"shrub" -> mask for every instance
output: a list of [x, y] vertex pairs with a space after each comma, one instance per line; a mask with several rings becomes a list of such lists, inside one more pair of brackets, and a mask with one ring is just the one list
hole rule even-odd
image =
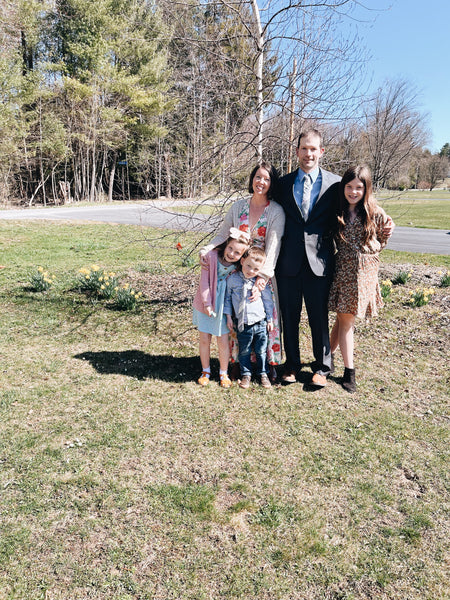
[[100, 298], [109, 298], [113, 297], [118, 286], [118, 281], [113, 272], [109, 272], [102, 270], [95, 264], [88, 268], [83, 268], [79, 270], [79, 279], [80, 289], [93, 294]]
[[30, 280], [30, 286], [32, 290], [38, 292], [45, 291], [50, 288], [56, 278], [54, 275], [50, 275], [43, 267], [39, 266], [36, 271], [36, 272], [31, 275]]
[[142, 292], [137, 292], [131, 288], [127, 283], [122, 286], [116, 288], [116, 292], [115, 303], [119, 310], [131, 310], [135, 308], [138, 300], [142, 295]]
[[392, 290], [392, 284], [391, 280], [387, 279], [380, 282], [381, 295], [384, 300], [386, 300], [390, 297]]
[[197, 263], [198, 259], [195, 255], [190, 252], [184, 251], [182, 246], [180, 242], [179, 241], [176, 245], [176, 249], [179, 253], [181, 258], [181, 266], [185, 267], [190, 268], [194, 267]]
[[191, 268], [195, 266], [197, 264], [198, 260], [195, 256], [191, 255], [186, 255], [182, 258], [181, 265], [184, 267]]
[[442, 274], [442, 272], [439, 272], [440, 276], [441, 274], [440, 287], [449, 287], [450, 285], [450, 271], [445, 272], [447, 273]]
[[410, 292], [410, 297], [408, 303], [413, 307], [419, 307], [428, 304], [430, 298], [436, 291], [431, 287], [429, 288], [418, 288]]
[[430, 183], [427, 181], [420, 181], [417, 185], [417, 189], [422, 190], [426, 190], [430, 189]]
[[402, 270], [397, 273], [397, 275], [392, 279], [392, 283], [395, 285], [403, 285], [407, 283], [410, 280], [411, 276], [411, 272], [410, 272]]

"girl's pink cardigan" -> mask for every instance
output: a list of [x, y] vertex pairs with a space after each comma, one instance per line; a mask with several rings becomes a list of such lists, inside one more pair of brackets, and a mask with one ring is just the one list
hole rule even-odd
[[193, 307], [203, 313], [207, 314], [206, 309], [207, 305], [211, 307], [214, 312], [215, 306], [217, 286], [217, 267], [218, 255], [217, 250], [214, 249], [205, 254], [208, 261], [208, 269], [201, 268], [200, 280], [196, 295], [193, 302]]

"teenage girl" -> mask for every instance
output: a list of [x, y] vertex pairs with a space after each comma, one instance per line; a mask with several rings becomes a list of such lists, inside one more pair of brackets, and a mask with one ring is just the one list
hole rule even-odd
[[379, 261], [379, 252], [386, 244], [394, 227], [392, 220], [376, 202], [372, 193], [371, 173], [366, 166], [353, 166], [346, 171], [340, 183], [337, 216], [337, 225], [336, 242], [338, 251], [336, 259], [336, 270], [329, 298], [329, 309], [338, 314], [330, 335], [331, 352], [334, 353], [339, 345], [345, 367], [342, 385], [348, 392], [356, 391], [355, 371], [353, 362], [354, 346], [354, 328], [355, 318], [366, 318], [377, 315], [379, 309], [383, 304], [378, 281]]
[[229, 236], [226, 242], [211, 250], [206, 254], [203, 261], [199, 286], [193, 304], [193, 322], [199, 332], [199, 349], [202, 371], [198, 383], [203, 386], [209, 384], [210, 378], [210, 354], [212, 334], [217, 337], [220, 371], [220, 387], [227, 388], [231, 386], [231, 381], [228, 376], [227, 372], [230, 355], [229, 344], [229, 330], [226, 323], [226, 317], [223, 312], [227, 276], [235, 270], [244, 252], [248, 249], [250, 238], [249, 234], [232, 227], [229, 232]]

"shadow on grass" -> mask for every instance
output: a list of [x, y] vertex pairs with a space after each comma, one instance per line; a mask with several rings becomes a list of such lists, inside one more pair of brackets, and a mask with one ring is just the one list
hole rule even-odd
[[[177, 357], [166, 355], [151, 355], [139, 350], [126, 350], [122, 351], [112, 351], [86, 352], [75, 355], [74, 358], [81, 360], [88, 361], [99, 374], [118, 374], [141, 380], [150, 379], [158, 379], [166, 381], [179, 383], [189, 381], [196, 381], [201, 371], [201, 364], [198, 356], [182, 357]], [[311, 377], [311, 371], [302, 370], [298, 381], [305, 392], [318, 392], [321, 388], [310, 385]], [[212, 378], [217, 378], [219, 367], [217, 359], [211, 359]], [[330, 376], [330, 380], [340, 383], [341, 377]]]
[[[88, 361], [97, 372], [103, 374], [119, 374], [142, 380], [147, 379], [159, 379], [174, 382], [180, 382], [196, 380], [201, 370], [199, 356], [187, 357], [177, 357], [165, 355], [151, 355], [138, 350], [85, 352], [74, 356], [76, 359]], [[212, 360], [211, 364], [213, 372], [219, 368]]]
[[[303, 391], [308, 392], [319, 392], [324, 388], [316, 386], [315, 386], [311, 384], [311, 374], [308, 374], [303, 380]], [[341, 377], [336, 377], [332, 375], [331, 375], [329, 376], [328, 377], [328, 382], [332, 381], [333, 382], [337, 384], [340, 384], [342, 379]]]

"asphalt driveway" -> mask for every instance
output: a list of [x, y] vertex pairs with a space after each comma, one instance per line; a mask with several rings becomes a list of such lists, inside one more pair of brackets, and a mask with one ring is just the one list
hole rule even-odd
[[[109, 206], [70, 206], [43, 208], [0, 210], [0, 219], [15, 220], [52, 220], [75, 221], [102, 222], [139, 225], [145, 227], [158, 227], [181, 230], [186, 229], [213, 232], [217, 225], [206, 215], [189, 215], [175, 212], [177, 204], [186, 204], [176, 202], [169, 204], [163, 201], [156, 201], [145, 204], [125, 204]], [[388, 249], [411, 252], [450, 255], [450, 231], [446, 230], [425, 229], [402, 227], [397, 226], [388, 244]]]

